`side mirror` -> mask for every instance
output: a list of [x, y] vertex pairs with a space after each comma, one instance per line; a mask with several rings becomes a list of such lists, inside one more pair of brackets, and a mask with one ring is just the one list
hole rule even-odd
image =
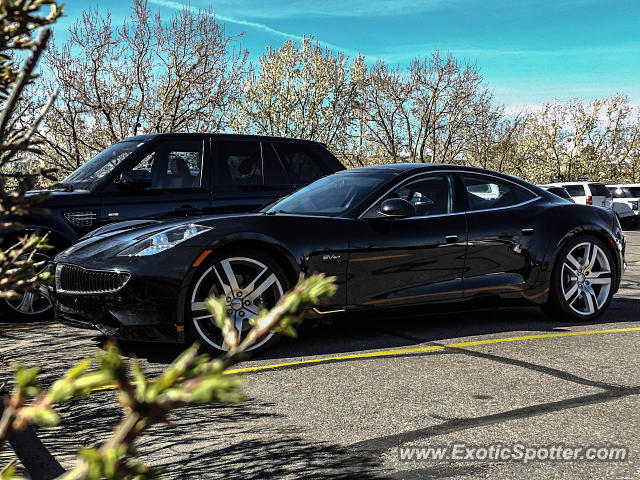
[[128, 170], [121, 173], [117, 184], [131, 189], [140, 190], [151, 187], [152, 183], [151, 173], [146, 170]]
[[405, 218], [413, 216], [416, 214], [415, 208], [413, 204], [406, 200], [398, 198], [391, 198], [383, 201], [378, 211], [383, 216], [391, 218]]

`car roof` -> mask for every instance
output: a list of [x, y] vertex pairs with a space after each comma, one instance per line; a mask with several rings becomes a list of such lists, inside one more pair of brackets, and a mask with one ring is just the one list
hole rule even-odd
[[523, 181], [517, 177], [494, 171], [471, 166], [467, 166], [451, 164], [427, 163], [397, 163], [393, 164], [375, 165], [359, 167], [343, 171], [344, 173], [351, 172], [390, 172], [399, 174], [403, 173], [424, 171], [439, 170], [462, 171], [468, 172], [489, 174], [520, 181]]
[[146, 141], [159, 138], [182, 138], [207, 136], [216, 139], [224, 139], [240, 141], [242, 140], [261, 141], [270, 142], [270, 141], [312, 144], [317, 145], [324, 145], [323, 143], [310, 140], [274, 136], [241, 134], [223, 133], [157, 133], [155, 134], [144, 134], [125, 138], [120, 141]]
[[565, 182], [555, 182], [549, 185], [557, 186], [568, 185], [575, 185], [596, 184], [600, 184], [605, 185], [601, 182], [597, 181], [569, 181]]

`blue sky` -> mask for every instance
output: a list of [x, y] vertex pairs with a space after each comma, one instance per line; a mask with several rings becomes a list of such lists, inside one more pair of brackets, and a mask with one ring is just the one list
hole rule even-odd
[[[455, 56], [476, 62], [498, 102], [514, 107], [539, 104], [557, 98], [564, 100], [576, 97], [588, 100], [620, 93], [626, 94], [633, 104], [640, 104], [640, 1], [551, 0], [395, 0], [391, 1], [361, 0], [274, 0], [190, 0], [191, 8], [212, 8], [219, 20], [225, 22], [228, 34], [245, 32], [241, 42], [256, 59], [268, 45], [279, 46], [286, 40], [312, 34], [324, 45], [351, 55], [362, 53], [370, 63], [382, 59], [393, 65], [405, 66], [412, 58], [428, 54], [435, 49], [452, 52]], [[64, 39], [64, 29], [86, 8], [92, 5], [110, 9], [115, 24], [129, 13], [131, 2], [127, 0], [103, 2], [68, 0], [65, 17], [60, 22], [55, 35], [58, 42]], [[150, 5], [168, 17], [181, 4], [180, 0], [149, 0]]]

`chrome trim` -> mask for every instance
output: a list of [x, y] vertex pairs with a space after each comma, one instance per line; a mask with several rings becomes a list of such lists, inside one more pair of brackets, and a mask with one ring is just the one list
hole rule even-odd
[[[114, 293], [120, 291], [127, 284], [132, 275], [128, 272], [117, 270], [87, 269], [73, 264], [60, 263], [56, 265], [55, 272], [55, 292], [63, 294], [86, 295], [90, 295]], [[60, 276], [64, 267], [68, 267], [81, 270], [87, 272], [99, 273], [116, 274], [125, 277], [124, 281], [116, 288], [112, 289], [86, 290], [67, 290], [62, 288]]]
[[91, 226], [96, 219], [98, 215], [95, 211], [68, 211], [63, 213], [65, 219], [75, 226]]
[[535, 196], [533, 199], [513, 205], [488, 209], [476, 210], [468, 210], [457, 212], [452, 212], [444, 214], [421, 216], [415, 216], [399, 219], [397, 221], [439, 217], [452, 215], [500, 210], [522, 206], [541, 199], [541, 197], [526, 187], [506, 178], [496, 177], [489, 173], [476, 172], [457, 169], [446, 169], [442, 170], [430, 170], [426, 172], [420, 172], [404, 179], [398, 182], [385, 192], [374, 202], [357, 217], [357, 221], [361, 219], [385, 197], [389, 193], [394, 189], [405, 182], [410, 181], [416, 177], [436, 173], [464, 173], [488, 176], [500, 180], [504, 180], [525, 189]]
[[334, 310], [322, 311], [318, 310], [315, 306], [311, 309], [316, 313], [320, 315], [324, 315], [337, 313], [341, 313], [346, 311], [346, 309], [338, 309]]

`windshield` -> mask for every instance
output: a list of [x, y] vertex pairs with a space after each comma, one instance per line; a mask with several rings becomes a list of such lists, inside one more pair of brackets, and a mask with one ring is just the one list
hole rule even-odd
[[97, 155], [74, 171], [60, 183], [63, 185], [71, 185], [75, 189], [84, 189], [89, 190], [103, 177], [111, 171], [139, 147], [144, 144], [144, 141], [123, 141], [111, 146]]
[[322, 178], [269, 206], [262, 211], [266, 213], [280, 213], [303, 214], [325, 216], [340, 216], [363, 201], [389, 179], [393, 177], [393, 173], [379, 173], [346, 172], [332, 175]]

